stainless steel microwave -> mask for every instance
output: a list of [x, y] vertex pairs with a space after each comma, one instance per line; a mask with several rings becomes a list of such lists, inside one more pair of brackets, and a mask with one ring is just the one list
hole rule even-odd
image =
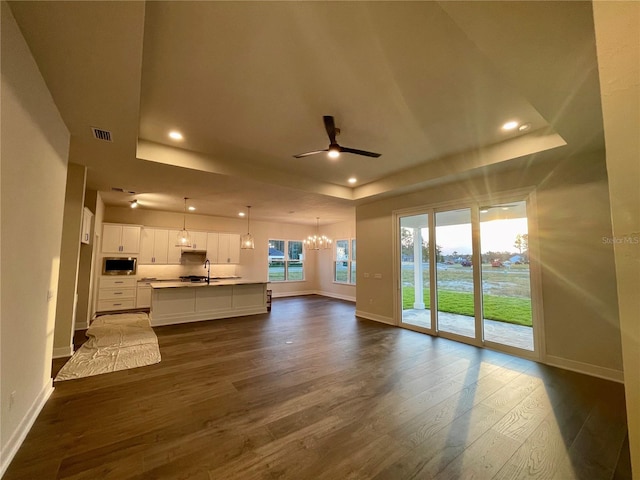
[[133, 257], [105, 257], [103, 260], [103, 264], [102, 275], [135, 275], [137, 266], [137, 258]]

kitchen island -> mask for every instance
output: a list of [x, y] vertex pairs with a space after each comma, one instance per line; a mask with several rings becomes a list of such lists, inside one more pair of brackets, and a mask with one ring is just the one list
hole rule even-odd
[[225, 279], [223, 280], [212, 280], [210, 284], [203, 282], [198, 283], [184, 282], [151, 282], [152, 293], [150, 317], [152, 326], [158, 326], [249, 315], [267, 313], [266, 294], [267, 282], [238, 279]]

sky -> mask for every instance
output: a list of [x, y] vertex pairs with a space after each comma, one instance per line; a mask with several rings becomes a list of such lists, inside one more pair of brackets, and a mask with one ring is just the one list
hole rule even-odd
[[[493, 251], [505, 251], [517, 253], [517, 249], [514, 246], [515, 239], [517, 234], [528, 234], [526, 217], [515, 219], [497, 220], [481, 222], [481, 248], [482, 252]], [[465, 224], [461, 225], [443, 226], [436, 228], [436, 244], [442, 247], [442, 255], [450, 255], [455, 251], [464, 255], [472, 253], [471, 240], [471, 224]], [[427, 229], [423, 229], [423, 238], [428, 238], [427, 233]]]

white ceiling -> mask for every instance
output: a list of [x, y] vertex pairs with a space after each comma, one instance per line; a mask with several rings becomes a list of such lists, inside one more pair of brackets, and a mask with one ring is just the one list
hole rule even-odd
[[[89, 166], [88, 187], [102, 191], [107, 204], [123, 205], [137, 197], [142, 207], [180, 211], [186, 195], [202, 214], [234, 216], [246, 205], [253, 205], [251, 218], [298, 223], [331, 223], [353, 217], [354, 204], [447, 180], [475, 169], [507, 167], [510, 160], [538, 153], [538, 158], [603, 147], [599, 90], [590, 2], [10, 2], [11, 7], [72, 137], [70, 161]], [[335, 161], [321, 154], [296, 160], [292, 155], [329, 146], [321, 116], [333, 115], [341, 133], [337, 140], [341, 145], [382, 153], [379, 159], [345, 154]], [[532, 124], [527, 132], [503, 132], [500, 126], [509, 119]], [[113, 144], [93, 139], [90, 126], [112, 131]], [[185, 139], [177, 143], [166, 136], [172, 128], [183, 133]], [[135, 196], [110, 191], [113, 186], [136, 192]], [[346, 182], [351, 175], [359, 180], [353, 187]]]

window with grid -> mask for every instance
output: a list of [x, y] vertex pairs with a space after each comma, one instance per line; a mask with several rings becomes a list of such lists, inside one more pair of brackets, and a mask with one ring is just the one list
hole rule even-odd
[[341, 239], [335, 241], [334, 276], [334, 282], [338, 283], [355, 284], [356, 282], [356, 239]]
[[304, 281], [304, 265], [303, 242], [296, 240], [275, 240], [269, 240], [268, 269], [268, 281], [273, 282]]

